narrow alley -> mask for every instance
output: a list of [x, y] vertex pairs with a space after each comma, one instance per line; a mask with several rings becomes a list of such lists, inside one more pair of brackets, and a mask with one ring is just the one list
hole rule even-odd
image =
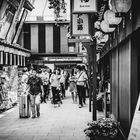
[[[69, 93], [67, 93], [66, 99], [63, 100], [63, 104], [59, 107], [54, 107], [54, 104], [53, 106], [49, 100], [46, 105], [45, 103], [41, 104], [41, 114], [40, 118], [32, 119], [33, 118], [25, 119], [19, 119], [18, 106], [14, 108], [9, 110], [6, 112], [2, 114], [0, 114], [0, 140], [87, 140], [83, 131], [87, 124], [87, 122], [91, 121], [92, 115], [92, 113], [90, 113], [88, 108], [88, 104], [82, 108], [78, 108], [78, 104], [73, 104]], [[100, 115], [99, 112], [98, 115]]]

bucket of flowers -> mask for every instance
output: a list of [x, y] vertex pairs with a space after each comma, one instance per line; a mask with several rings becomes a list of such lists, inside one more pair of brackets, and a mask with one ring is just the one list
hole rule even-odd
[[97, 137], [101, 137], [105, 139], [106, 136], [106, 139], [110, 139], [108, 140], [115, 138], [115, 137], [118, 133], [118, 128], [119, 124], [116, 120], [115, 122], [112, 118], [102, 118], [96, 121], [93, 121], [88, 123], [88, 127], [84, 129], [84, 131], [85, 135], [90, 139], [88, 140], [92, 140], [96, 138]]

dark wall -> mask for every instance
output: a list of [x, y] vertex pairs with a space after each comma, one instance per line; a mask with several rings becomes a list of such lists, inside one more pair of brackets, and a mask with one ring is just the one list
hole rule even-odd
[[38, 43], [39, 53], [45, 53], [46, 49], [45, 51], [45, 24], [38, 24]]
[[24, 48], [30, 50], [31, 50], [31, 37], [30, 24], [24, 24], [23, 28], [24, 38]]
[[53, 52], [56, 53], [60, 53], [61, 49], [60, 51], [60, 27], [55, 25], [54, 23], [53, 30]]

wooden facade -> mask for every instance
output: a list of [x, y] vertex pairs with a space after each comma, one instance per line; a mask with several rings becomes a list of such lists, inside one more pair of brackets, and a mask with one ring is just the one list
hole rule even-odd
[[140, 59], [139, 55], [140, 51], [139, 47], [140, 25], [140, 11], [137, 0], [133, 0], [132, 6], [130, 10], [125, 16], [122, 21], [116, 28], [114, 32], [109, 35], [110, 36], [109, 40], [104, 47], [100, 53], [101, 57], [100, 62], [104, 61], [107, 56], [110, 61], [106, 62], [110, 67], [111, 92], [111, 112], [116, 119], [120, 122], [123, 129], [126, 137], [128, 136], [136, 105], [138, 97], [140, 91], [140, 87], [139, 83], [140, 79]]

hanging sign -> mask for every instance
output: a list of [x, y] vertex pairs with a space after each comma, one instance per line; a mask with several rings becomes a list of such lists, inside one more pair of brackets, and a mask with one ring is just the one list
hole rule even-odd
[[73, 0], [73, 13], [77, 13], [81, 12], [82, 13], [88, 13], [97, 12], [97, 5], [96, 0]]
[[136, 107], [136, 108], [133, 119], [130, 130], [128, 140], [140, 140], [140, 94], [138, 100]]
[[72, 17], [72, 34], [75, 35], [89, 35], [89, 25], [88, 14], [73, 14]]

